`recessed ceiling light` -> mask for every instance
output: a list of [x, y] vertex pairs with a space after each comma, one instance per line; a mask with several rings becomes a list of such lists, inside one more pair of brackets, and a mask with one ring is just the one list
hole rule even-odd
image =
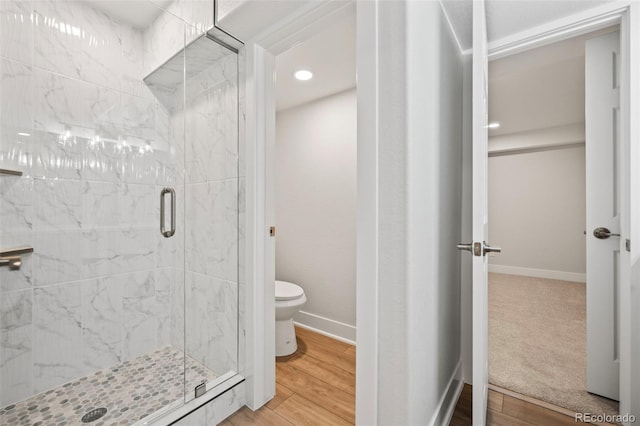
[[490, 129], [495, 129], [500, 127], [500, 123], [498, 122], [490, 122], [487, 127]]
[[313, 74], [311, 71], [302, 69], [304, 70], [299, 70], [294, 73], [294, 76], [297, 80], [304, 81], [310, 80], [313, 76]]
[[19, 136], [23, 136], [27, 137], [31, 135], [29, 133], [19, 132], [18, 134]]

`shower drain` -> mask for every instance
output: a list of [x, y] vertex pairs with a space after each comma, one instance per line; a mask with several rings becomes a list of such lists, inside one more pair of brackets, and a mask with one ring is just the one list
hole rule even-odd
[[93, 422], [99, 419], [104, 416], [107, 412], [107, 408], [97, 408], [95, 409], [90, 411], [84, 415], [80, 420], [84, 423], [88, 423]]

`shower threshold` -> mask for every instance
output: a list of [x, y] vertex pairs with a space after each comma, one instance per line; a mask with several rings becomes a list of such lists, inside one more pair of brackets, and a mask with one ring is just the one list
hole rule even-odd
[[[108, 369], [101, 370], [35, 396], [0, 409], [0, 424], [43, 426], [83, 424], [82, 419], [96, 419], [86, 424], [93, 426], [116, 425], [130, 425], [179, 400], [184, 400], [186, 388], [188, 399], [193, 398], [192, 390], [205, 379], [209, 381], [217, 377], [213, 372], [178, 349], [171, 347], [166, 347], [157, 351], [143, 355]], [[103, 413], [100, 417], [96, 418], [99, 413]]]

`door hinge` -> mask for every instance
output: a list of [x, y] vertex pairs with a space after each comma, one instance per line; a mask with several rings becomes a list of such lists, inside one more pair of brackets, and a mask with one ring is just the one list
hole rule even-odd
[[276, 233], [276, 228], [273, 226], [272, 225], [269, 229], [269, 235], [272, 237], [274, 237]]
[[627, 252], [630, 252], [631, 250], [631, 243], [630, 239], [625, 239], [625, 248]]
[[194, 390], [195, 392], [195, 398], [198, 398], [206, 393], [206, 380], [203, 380], [200, 384], [196, 386]]

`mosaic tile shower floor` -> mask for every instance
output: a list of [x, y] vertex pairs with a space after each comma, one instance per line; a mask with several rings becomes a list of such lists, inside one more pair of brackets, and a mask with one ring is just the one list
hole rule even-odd
[[[170, 346], [149, 354], [146, 354], [112, 368], [99, 371], [77, 380], [0, 409], [0, 425], [33, 426], [89, 425], [94, 426], [117, 425], [130, 425], [175, 401], [183, 398], [183, 383], [184, 353]], [[186, 389], [192, 390], [203, 380], [212, 380], [216, 374], [188, 356], [186, 356]], [[102, 407], [107, 408], [107, 413], [102, 417], [90, 423], [82, 423], [81, 418], [90, 411]]]

